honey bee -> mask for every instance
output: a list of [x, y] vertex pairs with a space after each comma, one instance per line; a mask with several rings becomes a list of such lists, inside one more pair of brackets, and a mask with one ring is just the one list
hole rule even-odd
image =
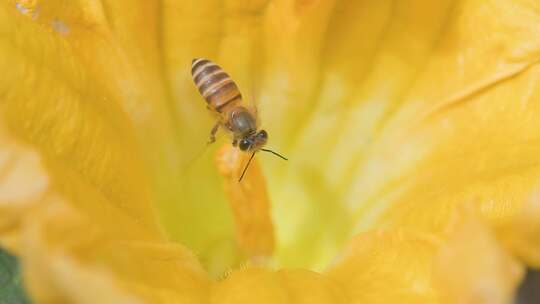
[[244, 104], [242, 96], [237, 85], [223, 69], [213, 62], [206, 59], [197, 58], [192, 60], [192, 65], [191, 72], [193, 80], [200, 93], [207, 103], [207, 108], [216, 114], [217, 121], [210, 133], [209, 139], [209, 143], [213, 143], [217, 132], [220, 127], [228, 132], [232, 137], [232, 145], [239, 148], [242, 152], [252, 152], [251, 156], [242, 173], [239, 179], [241, 181], [248, 167], [256, 152], [260, 151], [269, 152], [287, 161], [287, 159], [278, 153], [262, 147], [266, 145], [269, 136], [265, 130], [258, 130], [256, 116], [253, 110], [248, 107]]

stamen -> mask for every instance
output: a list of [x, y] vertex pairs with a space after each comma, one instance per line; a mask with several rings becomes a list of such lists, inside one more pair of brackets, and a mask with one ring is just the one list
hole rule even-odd
[[251, 154], [247, 153], [243, 153], [237, 149], [227, 144], [218, 151], [216, 159], [216, 163], [219, 171], [224, 179], [224, 186], [234, 218], [237, 244], [250, 261], [257, 264], [270, 258], [273, 252], [274, 246], [274, 234], [273, 225], [270, 216], [270, 206], [267, 192], [265, 179], [258, 164], [256, 159], [253, 160], [246, 174], [240, 183], [238, 181], [243, 169]]

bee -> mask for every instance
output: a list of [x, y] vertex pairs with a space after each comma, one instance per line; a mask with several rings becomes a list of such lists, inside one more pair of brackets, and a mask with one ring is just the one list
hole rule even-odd
[[211, 130], [209, 138], [209, 145], [215, 141], [215, 136], [219, 128], [226, 130], [232, 137], [232, 145], [244, 152], [252, 153], [239, 179], [241, 181], [248, 167], [256, 152], [262, 151], [271, 153], [285, 160], [288, 159], [278, 153], [268, 149], [263, 148], [266, 144], [268, 140], [268, 133], [264, 130], [258, 130], [256, 116], [253, 110], [245, 105], [242, 96], [237, 85], [223, 69], [213, 62], [206, 59], [197, 58], [192, 60], [192, 65], [191, 72], [193, 80], [200, 93], [207, 103], [207, 108], [214, 113], [217, 118], [217, 122]]

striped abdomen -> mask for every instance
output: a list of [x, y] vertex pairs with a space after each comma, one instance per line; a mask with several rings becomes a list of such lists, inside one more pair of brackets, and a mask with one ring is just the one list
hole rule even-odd
[[231, 107], [241, 102], [242, 98], [241, 94], [237, 86], [227, 73], [217, 65], [211, 61], [204, 59], [194, 59], [192, 62], [192, 69], [191, 71], [193, 79], [200, 93], [211, 108], [218, 112], [223, 112], [226, 108]]

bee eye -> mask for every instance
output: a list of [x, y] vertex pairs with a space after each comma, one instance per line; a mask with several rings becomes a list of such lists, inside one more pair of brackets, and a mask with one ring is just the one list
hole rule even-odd
[[260, 130], [262, 131], [259, 131], [258, 135], [257, 133], [258, 138], [265, 140], [267, 140], [268, 136], [267, 132], [264, 130]]
[[250, 145], [250, 144], [249, 140], [245, 139], [241, 139], [243, 140], [240, 140], [239, 145], [240, 150], [245, 151], [249, 149]]

